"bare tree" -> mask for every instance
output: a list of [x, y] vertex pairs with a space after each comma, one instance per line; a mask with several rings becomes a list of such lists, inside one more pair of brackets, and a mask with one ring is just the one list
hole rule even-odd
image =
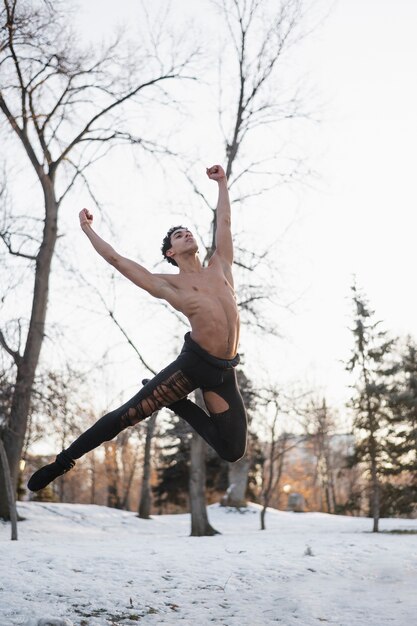
[[131, 432], [124, 431], [118, 435], [116, 439], [104, 444], [105, 454], [105, 469], [107, 480], [108, 506], [121, 509], [130, 510], [129, 505], [133, 480], [137, 469], [140, 456], [140, 446], [135, 443], [132, 444]]
[[[68, 363], [64, 369], [53, 371], [49, 370], [45, 372], [42, 368], [38, 368], [34, 381], [27, 426], [24, 443], [21, 455], [24, 461], [29, 447], [37, 440], [49, 435], [59, 441], [60, 448], [64, 449], [69, 443], [69, 439], [79, 435], [83, 426], [83, 421], [81, 417], [84, 411], [84, 407], [80, 401], [80, 393], [86, 382], [86, 374], [75, 370]], [[57, 482], [59, 502], [63, 502], [67, 477], [62, 475]], [[17, 484], [21, 483], [21, 475]]]
[[[271, 495], [273, 486], [275, 481], [274, 468], [276, 457], [278, 423], [278, 419], [280, 408], [277, 393], [273, 393], [271, 400], [266, 405], [273, 403], [273, 409], [274, 413], [270, 427], [269, 451], [268, 458], [268, 475], [266, 475], [266, 469], [265, 464], [263, 465], [262, 478], [262, 495], [263, 507], [260, 514], [261, 526], [261, 530], [265, 530], [265, 516]], [[281, 474], [284, 455], [280, 454], [281, 462], [279, 466], [278, 476], [276, 480], [278, 480]]]
[[5, 484], [7, 501], [10, 513], [11, 529], [11, 540], [18, 540], [17, 523], [17, 514], [15, 498], [15, 491], [13, 487], [8, 460], [3, 442], [0, 438], [0, 463], [4, 476], [4, 480]]
[[[120, 36], [102, 50], [80, 50], [67, 24], [68, 16], [61, 2], [50, 3], [39, 0], [3, 0], [0, 15], [1, 26], [0, 43], [0, 113], [6, 122], [9, 134], [14, 137], [26, 157], [42, 193], [43, 207], [39, 209], [36, 235], [19, 239], [6, 229], [1, 238], [9, 253], [29, 262], [33, 268], [34, 284], [30, 318], [21, 350], [12, 344], [5, 331], [0, 329], [0, 344], [15, 364], [16, 380], [8, 427], [5, 431], [3, 439], [9, 461], [13, 483], [16, 484], [19, 461], [26, 431], [33, 383], [44, 337], [51, 266], [58, 235], [58, 220], [60, 207], [78, 180], [87, 182], [86, 173], [90, 166], [105, 155], [112, 146], [125, 142], [134, 143], [149, 151], [160, 150], [153, 137], [135, 136], [129, 127], [129, 102], [144, 108], [146, 102], [168, 102], [163, 86], [170, 81], [184, 78], [194, 57], [193, 53], [173, 51], [162, 58], [157, 37], [152, 40], [152, 50], [144, 45], [138, 50], [121, 46]], [[0, 517], [9, 514], [0, 475]]]
[[310, 436], [295, 436], [286, 429], [282, 418], [294, 417], [300, 410], [300, 401], [305, 399], [305, 393], [285, 394], [274, 385], [263, 389], [259, 394], [260, 404], [264, 412], [264, 437], [266, 446], [265, 461], [262, 467], [262, 479], [261, 496], [263, 507], [260, 514], [261, 530], [265, 530], [265, 520], [266, 512], [271, 500], [279, 491], [279, 485], [285, 473], [288, 457], [303, 445]]
[[305, 411], [305, 421], [304, 426], [309, 446], [315, 459], [315, 467], [314, 478], [319, 490], [319, 498], [318, 507], [320, 511], [325, 511], [329, 513], [334, 513], [337, 507], [335, 481], [334, 453], [332, 449], [332, 437], [335, 433], [335, 421], [331, 411], [327, 405], [325, 398], [320, 401], [314, 399], [310, 401]]
[[96, 461], [95, 450], [91, 451], [90, 460], [90, 473], [91, 477], [90, 498], [90, 504], [95, 504], [96, 500]]
[[[150, 519], [151, 503], [151, 488], [150, 484], [151, 472], [151, 449], [158, 412], [154, 412], [146, 421], [146, 434], [144, 450], [142, 481], [141, 491], [139, 500], [138, 511], [138, 517], [144, 519]], [[111, 319], [123, 335], [138, 357], [140, 362], [152, 375], [156, 375], [156, 370], [152, 367], [149, 364], [118, 320], [114, 312], [106, 303], [104, 298], [99, 294], [100, 299], [107, 311]]]
[[[285, 60], [288, 51], [303, 38], [303, 0], [280, 0], [268, 10], [260, 0], [213, 0], [213, 4], [217, 6], [226, 25], [233, 53], [234, 71], [226, 76], [221, 75], [222, 65], [220, 60], [219, 93], [219, 123], [225, 144], [226, 172], [230, 187], [239, 188], [232, 202], [241, 202], [263, 194], [267, 191], [295, 178], [300, 179], [307, 174], [302, 167], [302, 159], [297, 159], [281, 171], [276, 153], [265, 154], [258, 160], [250, 160], [245, 152], [249, 140], [253, 140], [260, 129], [267, 127], [269, 131], [286, 120], [307, 116], [306, 105], [303, 95], [295, 86], [290, 94], [285, 91], [279, 80], [287, 71]], [[240, 186], [243, 181], [264, 174], [270, 183], [260, 188], [257, 184], [251, 191]], [[209, 249], [214, 250], [216, 221], [213, 214], [211, 245]]]
[[157, 412], [154, 412], [148, 419], [146, 423], [146, 434], [144, 454], [143, 471], [141, 492], [138, 509], [138, 517], [144, 519], [150, 519], [151, 503], [151, 485], [150, 481], [151, 475], [151, 445], [156, 423]]
[[116, 456], [117, 452], [116, 448], [117, 446], [116, 441], [108, 441], [104, 443], [105, 457], [105, 468], [107, 479], [107, 506], [114, 508], [121, 508], [121, 500], [119, 490], [120, 478], [119, 473], [119, 469]]
[[260, 514], [260, 518], [261, 530], [265, 530], [265, 518], [267, 509], [272, 495], [276, 490], [280, 482], [283, 470], [286, 453], [293, 447], [289, 442], [290, 437], [283, 429], [279, 419], [283, 413], [281, 394], [276, 388], [265, 389], [264, 400], [265, 413], [268, 414], [268, 409], [272, 410], [272, 417], [267, 420], [267, 429], [268, 435], [266, 443], [267, 445], [267, 452], [265, 462], [262, 467], [262, 503], [263, 507]]
[[[209, 521], [206, 506], [205, 490], [206, 488], [206, 443], [194, 430], [191, 441], [190, 460], [190, 472], [189, 487], [190, 501], [191, 523], [191, 536], [211, 536], [220, 533], [212, 527]], [[195, 391], [195, 401], [200, 407], [205, 408], [205, 405], [202, 392], [199, 389]]]
[[[245, 149], [261, 130], [267, 128], [271, 131], [287, 120], [306, 116], [306, 103], [297, 87], [290, 95], [279, 86], [279, 76], [285, 74], [285, 56], [290, 48], [300, 41], [302, 36], [303, 0], [279, 0], [269, 12], [261, 0], [213, 0], [227, 29], [231, 55], [226, 55], [223, 50], [219, 62], [220, 72], [218, 80], [219, 96], [218, 120], [225, 147], [225, 169], [233, 204], [241, 203], [255, 196], [259, 196], [288, 181], [300, 180], [307, 175], [301, 159], [295, 159], [283, 169], [277, 153], [267, 154], [256, 160], [251, 160], [245, 153]], [[269, 322], [262, 313], [262, 303], [271, 300], [273, 288], [262, 269], [268, 266], [270, 270], [273, 265], [269, 250], [249, 250], [235, 242], [235, 265], [238, 269], [237, 282], [238, 303], [241, 311], [243, 322], [268, 333], [277, 333], [275, 323]], [[205, 195], [190, 177], [189, 172], [184, 172], [194, 191], [211, 213], [210, 234], [206, 248], [205, 263], [215, 250], [216, 225], [216, 212]], [[233, 468], [233, 482], [246, 485], [250, 463], [243, 460]], [[201, 475], [203, 460], [195, 457], [197, 465], [191, 467], [191, 474]], [[256, 177], [262, 180], [262, 184], [251, 182]], [[228, 74], [222, 74], [223, 63]]]

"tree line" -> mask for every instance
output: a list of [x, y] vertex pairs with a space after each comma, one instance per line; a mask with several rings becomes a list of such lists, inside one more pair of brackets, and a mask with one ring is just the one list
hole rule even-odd
[[[345, 366], [352, 374], [351, 397], [346, 406], [352, 418], [352, 431], [339, 433], [336, 412], [322, 399], [308, 392], [297, 398], [287, 397], [277, 387], [256, 390], [240, 369], [239, 380], [250, 419], [248, 452], [235, 476], [229, 476], [235, 467], [222, 460], [210, 449], [205, 450], [205, 501], [241, 508], [250, 500], [264, 505], [262, 527], [267, 506], [287, 507], [286, 485], [303, 495], [307, 509], [337, 514], [367, 515], [373, 518], [373, 531], [378, 531], [379, 517], [414, 515], [417, 507], [417, 343], [410, 337], [393, 339], [383, 327], [364, 295], [355, 284], [352, 288], [352, 354]], [[36, 498], [70, 502], [98, 503], [125, 509], [137, 508], [139, 516], [162, 513], [184, 512], [190, 509], [191, 429], [186, 423], [168, 412], [164, 419], [153, 422], [158, 434], [149, 441], [149, 459], [145, 464], [147, 424], [141, 425], [132, 432], [122, 432], [114, 442], [107, 442], [102, 451], [96, 451], [82, 462], [77, 476], [65, 475]], [[29, 452], [31, 444], [51, 432], [51, 420], [56, 420], [52, 430], [61, 437], [64, 445], [66, 436], [73, 438], [83, 426], [79, 423], [80, 407], [79, 390], [75, 388], [76, 375], [71, 370], [63, 376], [51, 373], [39, 379], [38, 403], [33, 406], [25, 447], [28, 466], [25, 473], [47, 459], [33, 457]], [[7, 372], [3, 371], [0, 380], [0, 414], [8, 414], [11, 398]], [[275, 410], [269, 412], [269, 427], [260, 435], [259, 421], [264, 421], [268, 404]], [[297, 421], [298, 433], [291, 432], [287, 427]], [[143, 491], [147, 492], [148, 506], [143, 510]], [[24, 495], [24, 485], [19, 481], [19, 495]], [[143, 465], [148, 465], [148, 478], [144, 478]]]
[[[1, 439], [7, 456], [13, 488], [18, 489], [22, 452], [35, 431], [32, 416], [36, 414], [36, 394], [42, 350], [47, 332], [47, 313], [51, 298], [50, 285], [62, 216], [74, 191], [84, 185], [95, 204], [99, 204], [88, 174], [113, 149], [128, 146], [140, 151], [144, 157], [159, 160], [180, 157], [167, 144], [149, 133], [159, 124], [138, 124], [138, 110], [142, 120], [160, 117], [163, 107], [180, 107], [174, 85], [199, 82], [201, 47], [188, 37], [174, 36], [164, 17], [146, 18], [144, 36], [133, 44], [118, 33], [100, 47], [81, 46], [71, 27], [67, 5], [61, 2], [3, 0], [1, 11], [0, 60], [0, 114], [3, 120], [2, 134], [25, 164], [18, 188], [29, 184], [36, 190], [29, 210], [14, 207], [15, 186], [10, 185], [12, 164], [5, 162], [6, 174], [1, 182], [2, 302], [8, 304], [19, 290], [23, 296], [18, 317], [10, 320], [3, 314], [0, 327], [0, 343], [6, 381], [1, 426]], [[286, 89], [275, 89], [285, 70], [286, 55], [304, 35], [302, 0], [282, 0], [276, 5], [265, 5], [257, 1], [226, 0], [214, 5], [226, 32], [232, 60], [225, 75], [218, 75], [218, 128], [223, 138], [224, 161], [234, 202], [244, 202], [287, 180], [297, 180], [303, 169], [302, 159], [286, 159], [275, 153], [264, 154], [259, 158], [244, 153], [248, 140], [266, 127], [278, 130], [279, 126], [306, 116], [299, 89], [290, 92], [289, 81], [283, 81]], [[241, 271], [238, 288], [244, 322], [265, 332], [274, 332], [274, 328], [262, 318], [262, 305], [271, 295], [269, 287], [255, 272], [271, 261], [265, 250], [248, 250], [238, 245], [237, 266]], [[205, 470], [203, 442], [192, 435], [190, 485], [196, 487], [195, 498], [191, 498], [193, 534], [210, 532], [202, 497]], [[214, 210], [185, 168], [184, 175], [210, 218], [209, 232], [206, 238], [206, 260], [212, 250], [216, 227]], [[8, 518], [10, 503], [6, 496], [5, 472], [0, 470], [0, 516]], [[108, 456], [115, 459], [113, 447], [108, 446]], [[146, 368], [148, 360], [138, 351]]]
[[[22, 495], [23, 462], [32, 463], [30, 448], [37, 440], [59, 436], [62, 447], [97, 416], [77, 394], [84, 375], [69, 364], [57, 371], [42, 364], [41, 352], [48, 333], [47, 312], [51, 302], [50, 284], [62, 216], [74, 191], [83, 185], [99, 205], [89, 174], [113, 148], [133, 147], [147, 159], [182, 159], [163, 140], [148, 133], [152, 125], [138, 126], [132, 112], [138, 110], [145, 116], [160, 115], [160, 107], [178, 107], [176, 91], [169, 86], [199, 83], [201, 50], [198, 45], [180, 46], [169, 34], [169, 24], [157, 20], [149, 37], [133, 47], [119, 35], [99, 49], [78, 46], [63, 2], [3, 0], [0, 16], [0, 97], [1, 135], [23, 164], [23, 176], [35, 190], [31, 210], [15, 205], [16, 187], [10, 184], [14, 165], [6, 161], [0, 185], [1, 300], [0, 341], [0, 438], [10, 474], [14, 492]], [[154, 417], [133, 433], [124, 434], [82, 463], [84, 494], [69, 474], [50, 495], [64, 501], [78, 498], [128, 508], [136, 501], [141, 515], [149, 516], [152, 486], [155, 511], [191, 507], [194, 534], [211, 534], [204, 503], [222, 498], [222, 503], [240, 508], [248, 496], [264, 505], [286, 506], [281, 487], [284, 483], [305, 494], [309, 507], [334, 513], [372, 514], [376, 532], [380, 515], [413, 514], [416, 501], [416, 347], [412, 338], [394, 339], [384, 331], [363, 294], [354, 286], [353, 351], [347, 366], [354, 378], [350, 406], [353, 422], [351, 438], [337, 439], [337, 421], [325, 399], [296, 400], [278, 388], [255, 390], [241, 368], [240, 376], [251, 421], [248, 457], [232, 467], [218, 461], [195, 434], [186, 431], [182, 422]], [[215, 5], [229, 38], [231, 65], [218, 78], [218, 129], [233, 202], [250, 202], [276, 186], [306, 176], [303, 158], [293, 159], [286, 169], [280, 152], [255, 155], [247, 148], [266, 127], [278, 142], [285, 136], [279, 130], [287, 122], [306, 118], [309, 109], [298, 88], [289, 94], [285, 61], [290, 50], [304, 38], [304, 8], [302, 0], [283, 0], [272, 7], [256, 1], [226, 0]], [[236, 243], [237, 290], [244, 323], [257, 332], [276, 334], [276, 324], [264, 315], [272, 294], [265, 272], [275, 266], [271, 250], [249, 248], [238, 239]], [[204, 259], [212, 253], [216, 226], [214, 209], [190, 174], [191, 164], [182, 173], [196, 202], [207, 212]], [[155, 372], [153, 365], [101, 297], [101, 303], [150, 374]], [[0, 472], [0, 517], [9, 518], [10, 499], [2, 468]], [[7, 304], [29, 283], [16, 318], [7, 319]], [[298, 435], [282, 425], [289, 415], [298, 420]], [[260, 421], [268, 427], [261, 434]]]
[[373, 519], [373, 531], [377, 532], [380, 515], [411, 514], [416, 512], [417, 497], [417, 344], [411, 336], [402, 339], [393, 337], [383, 327], [365, 296], [357, 286], [352, 286], [352, 298], [354, 309], [354, 323], [352, 328], [354, 347], [347, 368], [356, 376], [350, 405], [353, 415], [353, 426], [356, 437], [355, 450], [351, 457], [351, 465], [359, 464], [363, 468], [367, 481], [367, 496], [369, 503], [369, 512]]

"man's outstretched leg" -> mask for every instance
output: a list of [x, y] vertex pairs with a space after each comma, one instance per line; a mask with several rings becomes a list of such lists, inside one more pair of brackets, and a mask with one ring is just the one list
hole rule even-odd
[[28, 483], [28, 488], [32, 491], [38, 491], [74, 467], [76, 460], [101, 444], [114, 438], [123, 430], [129, 426], [133, 426], [147, 417], [157, 410], [187, 396], [196, 386], [179, 368], [180, 357], [150, 381], [132, 398], [119, 408], [105, 415], [86, 431], [65, 450], [58, 454], [54, 462], [41, 468], [33, 474]]

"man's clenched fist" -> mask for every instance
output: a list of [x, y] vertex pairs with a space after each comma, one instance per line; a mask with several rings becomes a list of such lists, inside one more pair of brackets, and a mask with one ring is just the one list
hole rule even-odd
[[87, 225], [92, 225], [93, 221], [93, 215], [88, 210], [84, 208], [79, 214], [80, 224], [82, 228]]
[[224, 170], [221, 165], [214, 165], [209, 168], [206, 168], [206, 172], [208, 176], [211, 180], [215, 180], [218, 181], [227, 177]]

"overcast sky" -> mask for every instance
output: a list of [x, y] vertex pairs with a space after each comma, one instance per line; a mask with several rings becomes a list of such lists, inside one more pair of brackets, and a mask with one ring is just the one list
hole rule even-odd
[[[268, 196], [261, 220], [252, 220], [255, 207], [245, 207], [236, 219], [239, 225], [248, 224], [256, 241], [289, 222], [290, 228], [277, 252], [282, 263], [279, 288], [285, 287], [287, 301], [296, 300], [292, 316], [278, 309], [280, 329], [286, 339], [268, 343], [259, 363], [259, 346], [243, 345], [254, 369], [278, 382], [298, 380], [320, 386], [331, 400], [341, 405], [348, 394], [346, 387], [347, 379], [340, 360], [348, 357], [351, 343], [348, 327], [350, 320], [349, 290], [353, 274], [367, 293], [379, 316], [394, 333], [411, 333], [417, 336], [416, 300], [414, 293], [413, 268], [415, 264], [415, 168], [414, 147], [416, 131], [417, 90], [415, 72], [417, 45], [414, 28], [417, 22], [417, 4], [411, 0], [342, 0], [335, 3], [325, 20], [294, 54], [289, 69], [310, 83], [320, 122], [305, 130], [305, 149], [318, 176], [311, 185]], [[207, 2], [186, 2], [172, 1], [173, 13], [179, 22], [194, 18], [199, 28], [205, 23], [215, 33], [218, 19]], [[98, 25], [103, 15], [102, 30], [135, 14], [138, 3], [127, 1], [118, 4], [116, 16], [113, 3], [104, 3], [107, 9], [95, 12]], [[162, 222], [170, 224], [170, 204], [148, 188], [147, 192], [162, 210]], [[208, 146], [207, 161], [216, 161], [216, 145], [222, 155], [223, 146], [219, 143]], [[155, 243], [160, 240], [160, 222], [155, 224]], [[176, 195], [171, 186], [163, 195]], [[214, 200], [216, 190], [205, 187]], [[148, 172], [146, 186], [153, 187]], [[88, 3], [90, 12], [96, 3]]]
[[[317, 175], [308, 185], [269, 193], [259, 205], [234, 206], [236, 229], [250, 231], [254, 242], [272, 244], [275, 233], [286, 233], [275, 250], [280, 271], [275, 281], [283, 296], [273, 313], [284, 339], [252, 341], [243, 330], [242, 343], [249, 373], [257, 382], [272, 381], [285, 386], [295, 381], [319, 388], [335, 406], [342, 407], [349, 394], [347, 377], [340, 360], [348, 358], [351, 344], [349, 290], [354, 274], [380, 317], [394, 334], [417, 334], [415, 283], [416, 182], [415, 140], [417, 133], [416, 37], [417, 3], [413, 0], [340, 0], [334, 3], [327, 18], [295, 52], [288, 69], [309, 85], [320, 121], [298, 127], [297, 141]], [[122, 252], [138, 255], [152, 266], [158, 262], [160, 241], [167, 227], [182, 216], [183, 181], [174, 186], [175, 172], [170, 172], [165, 188], [150, 164], [137, 176], [119, 163], [108, 161], [96, 178], [109, 206], [114, 208], [114, 246]], [[81, 36], [94, 38], [109, 35], [118, 23], [135, 23], [139, 4], [133, 0], [92, 0], [80, 4], [76, 17]], [[137, 325], [127, 315], [125, 319], [153, 365], [158, 368], [167, 363], [169, 336], [156, 327], [153, 321], [157, 304], [129, 289], [125, 308], [132, 308]], [[187, 104], [194, 118], [194, 135], [182, 138], [190, 143], [197, 137], [201, 157], [208, 165], [221, 159], [224, 149], [219, 137], [206, 128], [207, 120], [203, 102], [192, 91]], [[196, 31], [207, 32], [212, 39], [220, 28], [210, 2], [175, 0], [171, 3], [174, 25], [194, 18]], [[94, 270], [100, 266], [76, 225], [77, 211], [90, 201], [81, 191], [64, 219], [74, 253]], [[117, 387], [123, 379], [130, 394], [140, 371], [123, 371], [122, 359], [116, 375], [110, 377], [108, 402], [117, 394]], [[217, 191], [201, 170], [200, 184], [214, 203]], [[93, 332], [94, 343], [107, 341], [97, 330], [97, 318], [86, 334]], [[56, 314], [56, 320], [67, 325], [74, 309], [67, 306], [67, 313]], [[310, 24], [326, 12], [326, 2], [320, 2]], [[282, 305], [294, 301], [291, 315]], [[104, 225], [97, 218], [97, 229], [105, 235]], [[202, 223], [208, 223], [209, 214], [201, 216]], [[169, 359], [176, 347], [169, 344]], [[80, 347], [85, 352], [89, 341]]]

